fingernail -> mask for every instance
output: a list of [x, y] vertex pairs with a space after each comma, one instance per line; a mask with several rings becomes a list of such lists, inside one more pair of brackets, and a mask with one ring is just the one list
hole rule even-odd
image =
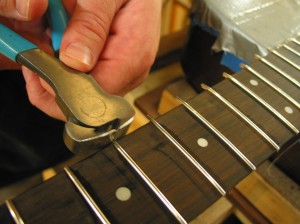
[[83, 63], [89, 66], [92, 65], [93, 57], [91, 49], [85, 46], [80, 43], [71, 43], [67, 48], [64, 53], [64, 57], [65, 56], [69, 57], [81, 63]]
[[18, 12], [21, 16], [27, 17], [29, 13], [29, 10], [30, 0], [17, 0], [16, 3], [16, 8]]

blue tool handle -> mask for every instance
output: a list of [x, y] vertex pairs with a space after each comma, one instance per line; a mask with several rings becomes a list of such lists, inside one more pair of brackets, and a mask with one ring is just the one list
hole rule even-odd
[[29, 50], [33, 49], [38, 48], [37, 46], [19, 35], [7, 27], [0, 23], [0, 53], [1, 53], [12, 60], [16, 62], [16, 58], [19, 53]]
[[47, 13], [49, 24], [51, 28], [52, 44], [54, 51], [57, 52], [60, 48], [60, 46], [63, 34], [64, 33], [68, 23], [68, 17], [65, 9], [63, 5], [60, 0], [49, 0], [48, 5]]

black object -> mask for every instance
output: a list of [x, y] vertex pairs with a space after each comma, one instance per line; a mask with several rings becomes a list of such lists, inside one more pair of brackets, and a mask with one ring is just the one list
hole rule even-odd
[[225, 72], [232, 74], [233, 72], [228, 68], [220, 64], [223, 52], [214, 53], [211, 48], [216, 39], [216, 35], [212, 32], [206, 27], [201, 25], [197, 19], [198, 16], [197, 13], [191, 13], [190, 17], [191, 23], [187, 41], [182, 53], [181, 64], [187, 80], [197, 92], [201, 92], [200, 84], [204, 83], [211, 86], [219, 82], [223, 79], [222, 77], [222, 73]]
[[0, 187], [22, 179], [39, 172], [58, 163], [63, 161], [72, 156], [72, 153], [65, 147], [62, 136], [64, 127], [64, 123], [48, 116], [30, 104], [27, 96], [24, 79], [20, 71], [0, 71]]

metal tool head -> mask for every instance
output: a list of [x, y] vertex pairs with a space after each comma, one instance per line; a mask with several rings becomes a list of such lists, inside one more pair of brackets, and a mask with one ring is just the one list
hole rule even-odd
[[114, 140], [126, 134], [127, 130], [133, 119], [133, 117], [121, 126], [116, 129], [107, 129], [106, 131], [98, 132], [93, 128], [88, 128], [80, 126], [70, 122], [66, 122], [64, 133], [64, 141], [66, 145], [74, 154], [81, 155], [88, 155], [98, 151], [102, 149], [111, 142], [112, 135]]
[[99, 88], [97, 95], [92, 95], [86, 94], [85, 103], [87, 106], [82, 109], [81, 120], [89, 121], [90, 126], [79, 124], [76, 122], [68, 121], [65, 126], [64, 137], [64, 141], [67, 147], [75, 154], [83, 154], [85, 155], [93, 153], [100, 150], [105, 146], [111, 142], [111, 136], [118, 138], [125, 135], [132, 121], [133, 121], [135, 112], [129, 103], [124, 98], [117, 96], [107, 94]]
[[65, 115], [67, 120], [64, 137], [66, 145], [72, 152], [81, 154], [101, 149], [103, 145], [107, 144], [109, 139], [109, 135], [114, 135], [119, 136], [125, 133], [134, 116], [135, 112], [129, 103], [123, 97], [112, 95], [105, 93], [92, 76], [80, 72], [70, 68], [57, 59], [49, 55], [38, 49], [23, 52], [17, 56], [17, 61], [31, 69], [48, 82], [55, 92], [56, 96], [56, 100]]
[[[103, 91], [102, 93], [89, 102], [90, 105], [93, 109], [90, 110], [93, 112], [89, 115], [93, 117], [92, 119], [97, 118], [103, 122], [102, 124], [96, 127], [90, 127], [82, 126], [70, 121], [66, 122], [65, 126], [64, 137], [64, 141], [67, 147], [75, 154], [83, 154], [85, 155], [93, 153], [100, 150], [105, 146], [111, 142], [111, 136], [114, 136], [114, 138], [118, 138], [125, 135], [132, 121], [133, 121], [135, 112], [131, 106], [127, 101], [120, 97], [106, 94]], [[99, 103], [92, 104], [94, 101], [98, 101], [101, 100], [101, 108]], [[102, 111], [100, 113], [93, 113], [94, 109]]]

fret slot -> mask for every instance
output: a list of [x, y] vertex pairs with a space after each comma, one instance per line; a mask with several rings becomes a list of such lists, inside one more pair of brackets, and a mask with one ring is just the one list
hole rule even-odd
[[116, 140], [112, 139], [112, 143], [119, 153], [127, 162], [147, 185], [165, 206], [175, 218], [180, 223], [187, 223], [187, 222], [176, 209], [169, 201], [159, 189], [143, 171], [135, 162], [123, 148]]
[[11, 200], [6, 200], [6, 202], [5, 202], [11, 216], [16, 224], [24, 224], [24, 222], [18, 211], [15, 206]]
[[186, 102], [179, 98], [178, 98], [186, 109], [194, 115], [198, 119], [203, 123], [204, 123], [207, 128], [208, 128], [224, 142], [235, 154], [239, 156], [239, 158], [243, 160], [252, 170], [256, 170], [256, 168], [254, 164], [238, 149], [236, 147], [231, 141], [227, 138], [217, 129], [207, 120], [192, 107]]
[[223, 76], [227, 79], [228, 79], [237, 86], [244, 91], [258, 102], [268, 110], [272, 113], [286, 125], [292, 131], [296, 134], [299, 134], [299, 130], [281, 114], [274, 108], [269, 104], [248, 88], [232, 76], [226, 73], [223, 73]]
[[263, 76], [258, 72], [254, 69], [247, 65], [242, 65], [242, 69], [243, 68], [251, 74], [255, 76], [259, 79], [265, 83], [282, 96], [294, 105], [299, 109], [300, 109], [300, 104], [293, 98], [280, 88], [268, 79]]
[[294, 49], [289, 46], [285, 44], [283, 44], [282, 47], [289, 51], [293, 53], [299, 57], [300, 57], [300, 53]]
[[201, 87], [205, 90], [209, 92], [214, 96], [216, 97], [223, 103], [228, 107], [234, 112], [247, 123], [258, 133], [275, 148], [276, 152], [280, 150], [280, 146], [271, 138], [260, 128], [251, 120], [243, 113], [237, 108], [222, 96], [216, 91], [212, 88], [204, 84], [201, 84]]
[[226, 191], [221, 186], [203, 167], [178, 141], [169, 133], [168, 133], [166, 129], [162, 127], [159, 123], [150, 116], [148, 115], [147, 117], [151, 122], [170, 142], [174, 144], [179, 151], [194, 165], [197, 170], [201, 172], [206, 178], [215, 188], [222, 196], [225, 196], [226, 195]]
[[299, 89], [300, 87], [300, 83], [295, 79], [288, 74], [272, 63], [266, 59], [261, 57], [262, 56], [256, 55], [255, 54], [255, 58], [259, 60], [263, 63], [268, 66], [279, 74], [285, 78], [293, 84], [297, 86]]
[[279, 52], [275, 50], [270, 49], [271, 54], [272, 53], [281, 59], [295, 68], [300, 71], [300, 66], [293, 62], [285, 56]]
[[72, 170], [66, 167], [64, 169], [67, 174], [67, 175], [72, 182], [76, 188], [80, 193], [89, 206], [97, 217], [101, 223], [106, 224], [110, 224], [110, 222], [105, 215], [98, 206], [90, 195], [79, 180], [76, 176], [72, 171]]

